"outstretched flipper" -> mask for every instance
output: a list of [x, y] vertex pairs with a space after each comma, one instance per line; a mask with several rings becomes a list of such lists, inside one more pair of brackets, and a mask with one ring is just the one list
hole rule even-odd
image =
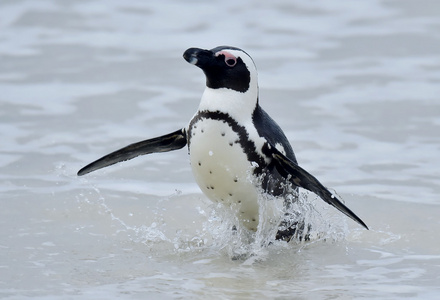
[[367, 225], [347, 207], [333, 194], [326, 188], [312, 175], [284, 155], [274, 147], [272, 149], [273, 153], [272, 156], [275, 161], [275, 165], [279, 173], [289, 179], [289, 181], [298, 186], [308, 190], [316, 194], [327, 203], [333, 206], [346, 215], [364, 227], [368, 230]]
[[166, 135], [131, 144], [123, 148], [109, 154], [89, 164], [78, 171], [77, 175], [81, 176], [94, 171], [117, 163], [123, 161], [129, 160], [138, 156], [158, 152], [166, 152], [183, 148], [187, 143], [187, 141], [185, 129], [181, 129]]

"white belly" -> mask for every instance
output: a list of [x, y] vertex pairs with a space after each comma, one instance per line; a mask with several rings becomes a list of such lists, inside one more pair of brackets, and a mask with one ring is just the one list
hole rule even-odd
[[196, 181], [205, 195], [215, 202], [219, 202], [233, 209], [237, 215], [241, 223], [250, 230], [256, 231], [259, 220], [258, 190], [252, 174], [253, 168], [246, 155], [238, 142], [239, 137], [225, 122], [211, 119], [202, 119], [194, 124], [191, 130], [190, 145], [189, 151], [192, 170]]

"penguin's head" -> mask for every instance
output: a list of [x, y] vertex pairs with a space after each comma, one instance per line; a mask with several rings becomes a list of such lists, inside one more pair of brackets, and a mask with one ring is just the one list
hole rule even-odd
[[236, 91], [241, 93], [245, 93], [252, 89], [257, 87], [257, 71], [254, 63], [251, 57], [244, 51], [236, 47], [224, 46], [220, 46], [209, 50], [194, 48], [190, 48], [185, 51], [183, 55], [184, 59], [191, 64], [196, 65], [204, 71], [206, 78], [206, 87], [213, 89], [219, 89], [224, 88]]

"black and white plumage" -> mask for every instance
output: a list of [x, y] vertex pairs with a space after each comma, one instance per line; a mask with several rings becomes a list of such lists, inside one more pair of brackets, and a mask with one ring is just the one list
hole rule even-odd
[[[234, 208], [240, 222], [248, 229], [256, 231], [259, 221], [258, 193], [262, 191], [275, 196], [283, 196], [285, 183], [290, 182], [293, 187], [301, 187], [313, 192], [356, 222], [368, 229], [365, 223], [348, 208], [313, 176], [298, 165], [292, 148], [282, 130], [276, 123], [259, 105], [257, 71], [252, 58], [244, 51], [235, 47], [221, 46], [210, 50], [191, 48], [185, 51], [183, 55], [186, 61], [202, 69], [206, 77], [206, 87], [197, 111], [187, 127], [166, 135], [133, 144], [105, 156], [81, 169], [77, 175], [83, 175], [98, 169], [145, 154], [175, 150], [188, 146], [191, 165], [194, 176], [200, 188], [212, 201], [221, 202]], [[285, 234], [292, 234], [292, 229], [278, 234], [276, 238], [289, 239]]]

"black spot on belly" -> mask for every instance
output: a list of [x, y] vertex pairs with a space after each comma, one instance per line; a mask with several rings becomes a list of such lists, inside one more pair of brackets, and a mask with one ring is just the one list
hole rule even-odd
[[234, 195], [232, 193], [228, 193], [230, 194], [228, 195], [232, 197]]
[[233, 182], [234, 180], [234, 182], [238, 182], [238, 178], [234, 178]]
[[211, 189], [214, 189], [214, 186], [210, 186]]
[[233, 146], [233, 142], [231, 142], [228, 144], [232, 147]]
[[212, 174], [212, 171], [210, 169], [209, 174]]
[[222, 131], [221, 136], [225, 136], [225, 132], [223, 132]]
[[199, 160], [198, 165], [201, 166], [201, 162]]
[[201, 129], [201, 133], [204, 133], [204, 129]]

